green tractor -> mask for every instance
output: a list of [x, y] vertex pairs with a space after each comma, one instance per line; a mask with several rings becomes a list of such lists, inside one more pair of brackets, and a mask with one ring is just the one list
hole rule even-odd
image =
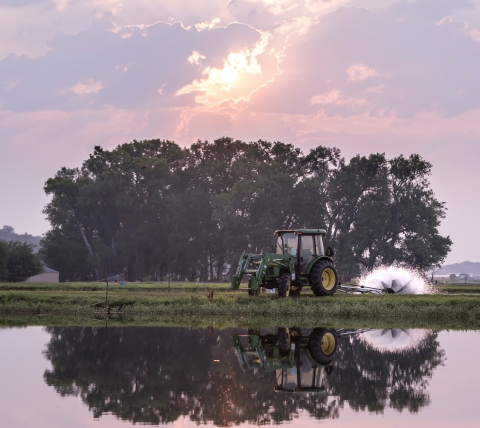
[[[278, 328], [278, 334], [271, 334], [261, 335], [259, 331], [249, 331], [248, 335], [233, 334], [233, 347], [243, 371], [260, 368], [267, 372], [273, 372], [275, 376], [275, 392], [306, 393], [314, 392], [319, 393], [325, 392], [324, 381], [324, 372], [330, 374], [333, 368], [332, 364], [337, 348], [338, 338], [337, 333], [334, 329], [315, 328], [309, 336], [303, 336], [301, 330], [297, 328]], [[247, 337], [249, 342], [244, 343]]]
[[299, 295], [303, 287], [310, 287], [316, 296], [329, 296], [335, 293], [339, 285], [337, 273], [333, 263], [333, 250], [329, 247], [324, 251], [323, 238], [327, 232], [322, 229], [299, 229], [295, 230], [277, 230], [274, 234], [276, 238], [274, 253], [254, 254], [243, 253], [239, 261], [236, 273], [232, 278], [231, 286], [235, 290], [239, 289], [243, 276], [249, 274], [248, 291], [250, 295], [259, 295], [261, 287], [268, 289], [278, 289], [279, 298], [295, 295]]

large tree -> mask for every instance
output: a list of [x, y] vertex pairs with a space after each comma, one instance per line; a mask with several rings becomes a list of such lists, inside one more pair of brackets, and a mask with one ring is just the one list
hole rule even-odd
[[436, 200], [428, 182], [432, 166], [417, 155], [387, 159], [384, 154], [356, 156], [347, 163], [337, 148], [318, 147], [305, 154], [290, 144], [262, 141], [249, 143], [224, 137], [213, 142], [198, 142], [185, 149], [170, 141], [152, 140], [123, 144], [110, 151], [97, 147], [80, 169], [63, 168], [45, 184], [45, 191], [54, 197], [44, 210], [53, 227], [43, 240], [43, 253], [49, 265], [60, 271], [63, 279], [90, 279], [122, 272], [131, 280], [150, 278], [161, 279], [169, 275], [176, 279], [225, 280], [243, 250], [257, 252], [270, 249], [275, 228], [324, 227], [327, 231], [327, 242], [337, 251], [336, 262], [342, 276], [350, 277], [381, 264], [399, 263], [425, 269], [443, 262], [452, 242], [438, 233], [438, 226], [445, 213], [445, 205]]
[[39, 254], [34, 252], [34, 245], [20, 242], [8, 242], [7, 247], [7, 257], [6, 268], [7, 272], [6, 279], [11, 282], [15, 282], [22, 281], [41, 272], [43, 268], [43, 265]]

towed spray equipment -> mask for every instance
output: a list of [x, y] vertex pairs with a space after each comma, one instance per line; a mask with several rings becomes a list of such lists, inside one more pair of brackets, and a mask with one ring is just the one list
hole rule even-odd
[[334, 252], [331, 247], [324, 249], [323, 239], [327, 232], [323, 229], [297, 229], [293, 230], [275, 230], [275, 246], [273, 252], [260, 254], [243, 253], [240, 258], [236, 272], [232, 279], [231, 285], [234, 290], [239, 289], [242, 280], [245, 275], [249, 276], [248, 285], [248, 295], [258, 295], [261, 288], [273, 290], [277, 288], [279, 297], [299, 295], [304, 287], [310, 287], [316, 296], [327, 296], [332, 295], [338, 290], [346, 293], [375, 294], [417, 294], [430, 292], [427, 283], [415, 272], [407, 269], [392, 266], [378, 268], [361, 280], [360, 285], [348, 284], [340, 284], [333, 260]]

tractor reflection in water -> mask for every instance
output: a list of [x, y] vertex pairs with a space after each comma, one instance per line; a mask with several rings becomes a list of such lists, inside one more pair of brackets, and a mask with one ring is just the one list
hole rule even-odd
[[242, 335], [234, 334], [233, 339], [233, 346], [243, 371], [261, 367], [265, 372], [273, 372], [275, 376], [275, 391], [302, 393], [317, 392], [326, 392], [323, 383], [324, 373], [329, 375], [333, 370], [332, 362], [337, 349], [338, 339], [336, 331], [332, 329], [315, 328], [309, 336], [304, 337], [301, 330], [296, 328], [279, 328], [277, 335], [271, 334], [260, 335], [260, 330], [250, 331], [248, 335]]

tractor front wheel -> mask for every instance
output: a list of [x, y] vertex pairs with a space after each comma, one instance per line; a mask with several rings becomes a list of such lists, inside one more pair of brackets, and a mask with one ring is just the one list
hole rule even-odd
[[281, 297], [288, 297], [290, 293], [290, 274], [288, 273], [284, 273], [280, 275], [278, 282], [278, 296]]
[[316, 296], [326, 296], [333, 295], [336, 291], [338, 287], [338, 275], [333, 265], [333, 263], [327, 260], [318, 260], [312, 268], [310, 272], [309, 279], [311, 286], [312, 290]]

